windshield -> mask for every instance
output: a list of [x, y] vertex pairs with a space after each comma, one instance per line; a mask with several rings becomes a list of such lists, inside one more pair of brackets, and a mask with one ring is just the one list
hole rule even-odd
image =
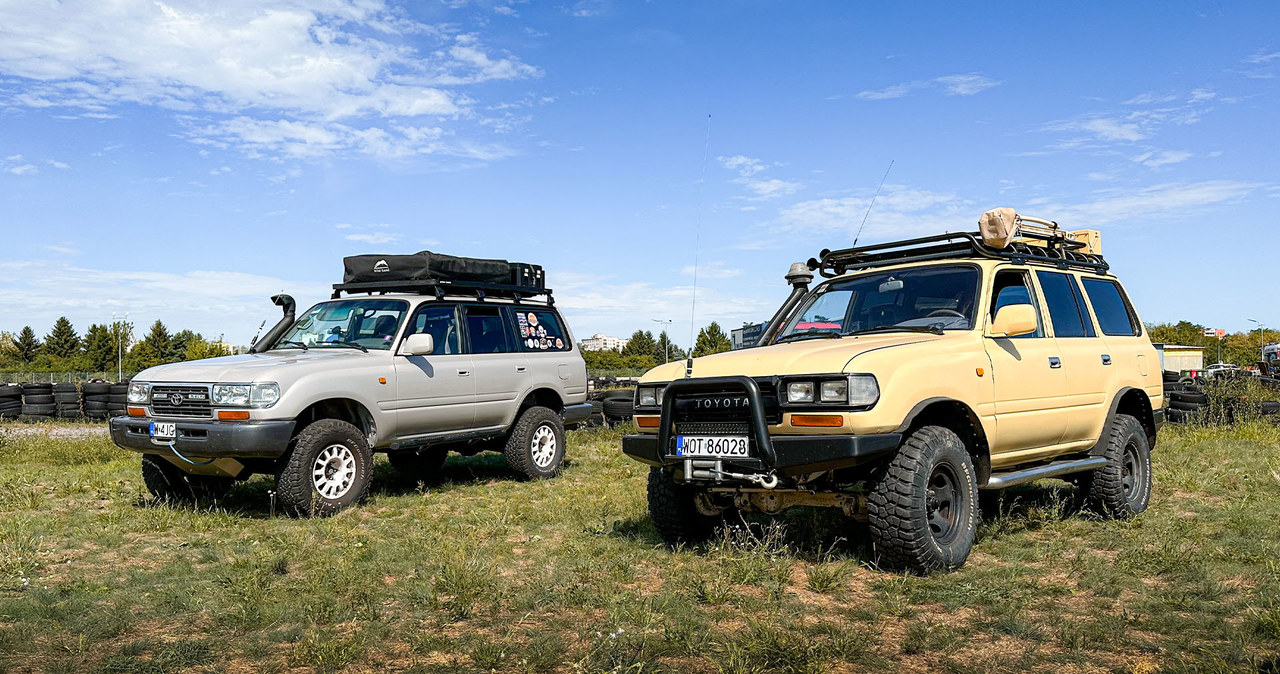
[[314, 306], [299, 318], [292, 327], [283, 334], [273, 347], [277, 349], [290, 348], [348, 348], [356, 346], [371, 349], [389, 350], [408, 307], [407, 303], [399, 300], [349, 299], [321, 303]]
[[942, 266], [904, 269], [873, 273], [831, 282], [820, 287], [808, 297], [779, 334], [777, 341], [803, 337], [845, 335], [872, 330], [968, 330], [973, 326], [978, 294], [979, 271], [974, 267]]

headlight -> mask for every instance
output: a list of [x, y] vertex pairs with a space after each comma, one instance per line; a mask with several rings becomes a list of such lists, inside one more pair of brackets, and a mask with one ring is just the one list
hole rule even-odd
[[665, 386], [641, 386], [637, 388], [636, 402], [636, 406], [643, 407], [654, 407], [662, 405], [665, 390]]
[[269, 407], [279, 400], [280, 393], [278, 384], [273, 382], [265, 382], [249, 384], [217, 384], [212, 387], [212, 401], [215, 406], [244, 407], [249, 406], [263, 408]]
[[808, 381], [798, 381], [789, 383], [787, 387], [787, 399], [789, 403], [809, 403], [814, 401], [814, 382]]
[[131, 382], [127, 394], [127, 403], [140, 403], [144, 404], [150, 401], [151, 384], [139, 382]]
[[848, 380], [836, 380], [834, 381], [823, 381], [820, 386], [820, 396], [821, 402], [828, 403], [846, 403], [848, 399]]

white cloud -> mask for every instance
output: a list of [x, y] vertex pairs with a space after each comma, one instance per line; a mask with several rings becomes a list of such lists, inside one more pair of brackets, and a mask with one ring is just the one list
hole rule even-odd
[[[91, 0], [70, 0], [59, 3], [7, 3], [0, 5], [0, 74], [25, 81], [0, 101], [0, 106], [80, 109], [83, 115], [114, 116], [113, 107], [125, 104], [156, 106], [194, 117], [214, 117], [212, 123], [191, 125], [215, 141], [247, 145], [253, 151], [305, 156], [343, 150], [398, 156], [452, 149], [427, 143], [412, 130], [425, 128], [438, 137], [440, 129], [402, 121], [424, 116], [457, 121], [469, 115], [475, 102], [458, 88], [483, 82], [540, 77], [541, 71], [511, 55], [488, 51], [477, 34], [416, 22], [384, 0], [323, 0], [305, 5], [294, 0], [227, 0], [211, 5], [193, 0], [119, 0], [108, 4]], [[486, 153], [454, 151], [450, 154], [472, 156]]]
[[1280, 59], [1280, 51], [1274, 52], [1267, 52], [1264, 50], [1259, 50], [1258, 52], [1244, 59], [1244, 63], [1251, 64], [1264, 64], [1274, 60]]
[[1133, 158], [1134, 162], [1140, 163], [1151, 168], [1157, 168], [1168, 165], [1179, 163], [1194, 156], [1192, 152], [1177, 150], [1173, 151], [1169, 150], [1164, 150], [1160, 151], [1149, 151]]
[[23, 175], [37, 173], [38, 171], [37, 167], [31, 164], [23, 164], [21, 165], [6, 168], [7, 172], [17, 175]]
[[[922, 234], [949, 231], [967, 231], [975, 228], [977, 220], [976, 211], [969, 203], [953, 194], [933, 192], [900, 185], [885, 185], [875, 202], [862, 233], [862, 242], [886, 238], [901, 238]], [[770, 225], [769, 230], [811, 235], [828, 238], [843, 233], [851, 244], [873, 198], [868, 196], [818, 199], [800, 202], [780, 210], [778, 222]]]
[[1098, 225], [1130, 223], [1141, 227], [1143, 222], [1159, 216], [1184, 216], [1193, 211], [1237, 200], [1265, 186], [1261, 184], [1228, 180], [1211, 180], [1192, 183], [1165, 183], [1137, 189], [1109, 189], [1095, 192], [1095, 200], [1076, 204], [1044, 204], [1044, 211], [1068, 228], [1094, 227]]
[[67, 246], [47, 245], [44, 247], [48, 250], [66, 255], [76, 255], [80, 252], [78, 249]]
[[397, 234], [386, 232], [375, 232], [371, 233], [348, 234], [344, 238], [348, 240], [376, 245], [379, 244], [391, 243], [399, 240], [401, 237]]
[[47, 163], [55, 168], [60, 169], [68, 169], [69, 165], [65, 163], [59, 161], [53, 160], [48, 160]]
[[750, 197], [751, 200], [760, 201], [773, 199], [794, 194], [804, 187], [801, 183], [776, 179], [768, 179], [764, 180], [748, 180], [743, 183], [756, 196]]
[[1166, 127], [1196, 124], [1215, 104], [1232, 103], [1233, 99], [1219, 98], [1213, 90], [1202, 87], [1178, 95], [1145, 93], [1132, 97], [1122, 104], [1131, 108], [1120, 112], [1099, 112], [1082, 115], [1071, 119], [1054, 121], [1044, 125], [1040, 131], [1076, 134], [1048, 146], [1049, 150], [1079, 150], [1094, 151], [1104, 146], [1132, 143], [1153, 137]]
[[[31, 259], [14, 261], [0, 261], [0, 291], [6, 298], [6, 307], [41, 334], [60, 316], [66, 315], [82, 333], [92, 323], [108, 323], [112, 312], [128, 312], [137, 332], [145, 331], [150, 322], [160, 319], [173, 330], [190, 329], [215, 337], [222, 334], [233, 343], [248, 344], [259, 324], [265, 319], [269, 327], [281, 313], [267, 301], [269, 296], [284, 291], [294, 295], [303, 307], [316, 300], [327, 298], [331, 289], [327, 284], [222, 270], [195, 270], [179, 274], [175, 273], [108, 270], [77, 266], [60, 259]], [[66, 288], [76, 288], [76, 292], [68, 293]], [[22, 326], [4, 326], [9, 329]]]
[[765, 169], [764, 163], [758, 159], [741, 155], [737, 155], [729, 157], [717, 157], [717, 161], [725, 168], [731, 170], [738, 171], [742, 177], [749, 177]]
[[884, 100], [900, 98], [919, 90], [940, 88], [948, 96], [971, 96], [1003, 83], [978, 73], [969, 73], [937, 77], [929, 80], [918, 80], [901, 83], [877, 90], [866, 90], [858, 92], [854, 97], [864, 100]]
[[711, 261], [699, 265], [696, 269], [693, 265], [686, 265], [680, 270], [683, 275], [692, 277], [696, 274], [697, 278], [704, 280], [711, 279], [726, 279], [735, 277], [741, 275], [741, 270], [734, 268], [728, 268], [725, 262], [721, 261]]

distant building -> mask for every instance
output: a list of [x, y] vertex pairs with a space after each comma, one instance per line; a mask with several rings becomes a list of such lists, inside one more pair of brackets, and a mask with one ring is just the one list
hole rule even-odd
[[629, 340], [625, 339], [607, 336], [603, 334], [595, 334], [590, 338], [582, 340], [581, 345], [581, 349], [585, 351], [622, 350], [628, 344]]
[[1162, 370], [1176, 372], [1186, 372], [1204, 370], [1204, 347], [1156, 343], [1154, 345], [1158, 352]]
[[762, 322], [757, 324], [747, 324], [740, 328], [731, 330], [731, 339], [732, 349], [736, 350], [755, 346], [762, 334], [765, 326]]

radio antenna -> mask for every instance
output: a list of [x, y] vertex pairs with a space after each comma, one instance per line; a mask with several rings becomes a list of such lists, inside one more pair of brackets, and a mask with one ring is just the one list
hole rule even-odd
[[691, 304], [691, 311], [689, 349], [686, 362], [686, 378], [692, 377], [693, 362], [694, 338], [696, 326], [696, 303], [698, 268], [698, 258], [700, 242], [700, 232], [703, 201], [705, 190], [705, 171], [709, 154], [712, 115], [708, 113], [706, 138], [704, 146], [704, 155], [701, 168], [699, 182], [699, 192], [696, 212], [693, 281]]
[[858, 231], [853, 242], [853, 247], [855, 247], [871, 211], [872, 208], [894, 163], [892, 159], [868, 207]]

